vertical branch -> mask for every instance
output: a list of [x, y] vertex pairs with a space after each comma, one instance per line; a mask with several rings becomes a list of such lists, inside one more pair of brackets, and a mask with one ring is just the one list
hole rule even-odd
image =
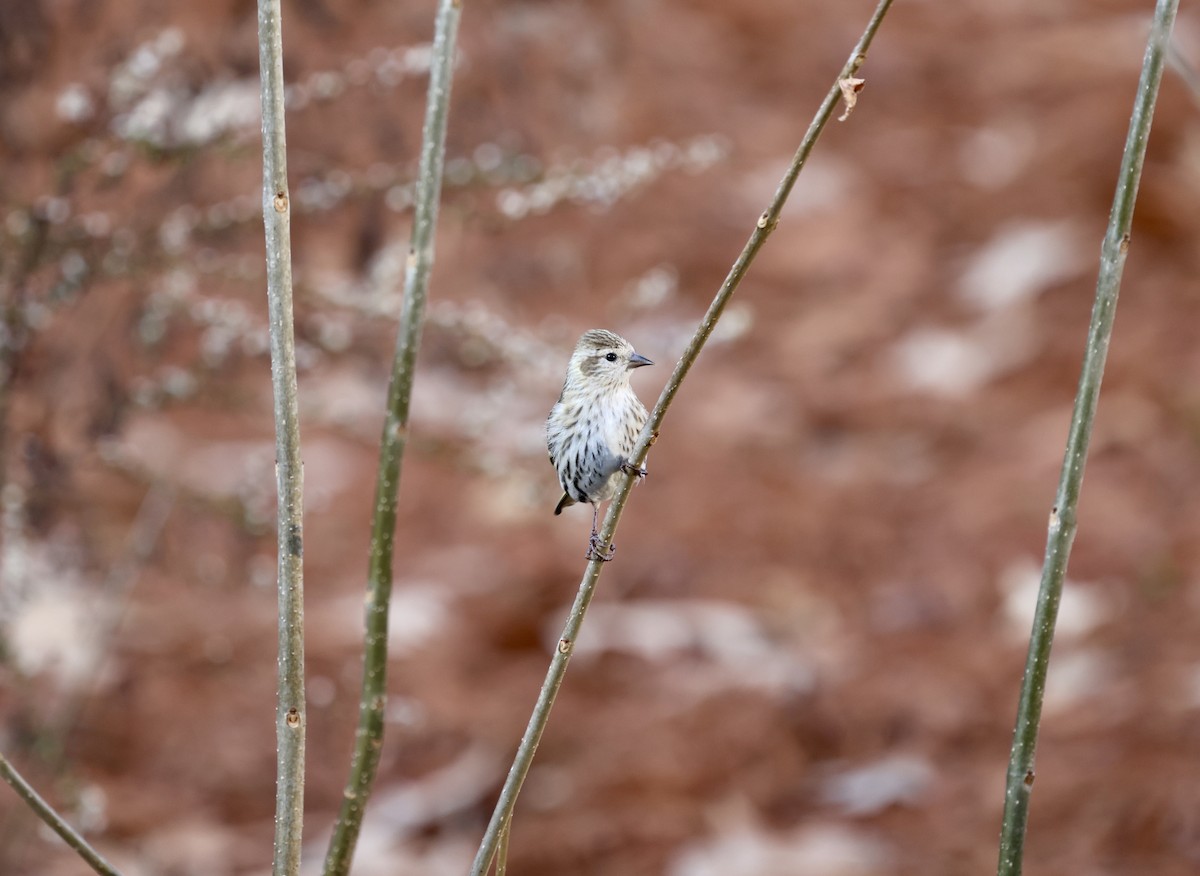
[[375, 779], [383, 741], [386, 697], [388, 617], [392, 586], [392, 564], [401, 463], [405, 452], [414, 369], [422, 331], [429, 280], [434, 259], [434, 238], [443, 172], [445, 142], [455, 47], [462, 0], [440, 0], [438, 7], [411, 242], [407, 259], [400, 328], [392, 367], [376, 485], [365, 614], [364, 668], [358, 726], [349, 776], [325, 862], [325, 876], [344, 876], [348, 873], [366, 805]]
[[1076, 512], [1101, 382], [1113, 326], [1122, 273], [1128, 249], [1133, 212], [1153, 114], [1178, 0], [1158, 0], [1149, 36], [1103, 248], [1087, 343], [1058, 488], [1050, 515], [1044, 563], [1020, 697], [1009, 766], [997, 873], [1001, 876], [1018, 876], [1021, 872], [1030, 798], [1035, 775], [1034, 762], [1045, 686], [1057, 614], [1069, 556], [1077, 525]]
[[[630, 456], [634, 469], [643, 465], [650, 446], [654, 443], [669, 406], [757, 254], [779, 222], [780, 213], [816, 141], [845, 91], [845, 84], [865, 63], [867, 51], [893, 0], [880, 0], [857, 45], [819, 108], [766, 210], [760, 215], [756, 225], [667, 382]], [[594, 560], [587, 566], [529, 721], [472, 866], [471, 876], [484, 876], [496, 856], [502, 833], [510, 828], [510, 820], [519, 793], [545, 729], [553, 703], [564, 678], [570, 656], [603, 566], [602, 561]], [[627, 475], [609, 508], [600, 532], [601, 543], [610, 545], [635, 479]]]
[[62, 819], [54, 809], [32, 788], [3, 755], [0, 755], [0, 778], [7, 782], [32, 811], [46, 824], [58, 834], [70, 848], [74, 849], [94, 871], [102, 876], [120, 876], [119, 872], [88, 843], [84, 838]]
[[277, 788], [273, 869], [274, 876], [294, 876], [299, 870], [303, 821], [305, 720], [303, 612], [302, 472], [294, 342], [290, 237], [290, 206], [287, 178], [280, 0], [258, 0], [258, 22], [262, 107], [263, 161], [263, 204], [266, 248], [270, 346], [276, 435], [278, 606]]

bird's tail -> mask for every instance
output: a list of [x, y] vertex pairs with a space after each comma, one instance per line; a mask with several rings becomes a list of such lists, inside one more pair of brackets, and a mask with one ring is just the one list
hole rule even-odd
[[554, 511], [555, 516], [559, 516], [564, 508], [577, 503], [565, 492], [564, 492], [557, 505]]

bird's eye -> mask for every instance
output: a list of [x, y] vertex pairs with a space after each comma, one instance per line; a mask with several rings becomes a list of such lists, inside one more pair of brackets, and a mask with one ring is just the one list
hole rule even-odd
[[609, 352], [604, 358], [609, 362], [613, 362], [617, 361], [617, 354], [613, 352]]

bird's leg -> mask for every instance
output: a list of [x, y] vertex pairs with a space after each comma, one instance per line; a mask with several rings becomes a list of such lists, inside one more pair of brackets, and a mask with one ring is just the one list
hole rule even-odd
[[625, 473], [636, 477], [639, 482], [646, 477], [647, 471], [645, 467], [635, 467], [631, 460], [624, 460], [620, 465], [620, 470]]
[[584, 558], [590, 561], [597, 560], [604, 562], [612, 561], [615, 551], [615, 545], [609, 545], [605, 550], [601, 542], [598, 530], [598, 503], [593, 503], [593, 523], [589, 543], [589, 548]]

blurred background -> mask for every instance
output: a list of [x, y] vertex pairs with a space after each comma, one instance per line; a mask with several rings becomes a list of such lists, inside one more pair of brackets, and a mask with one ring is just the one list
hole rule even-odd
[[[1153, 4], [1131, 0], [936, 4], [904, 0], [881, 27], [854, 116], [829, 126], [773, 235], [677, 399], [630, 506], [514, 821], [510, 871], [535, 874], [958, 874], [994, 868], [1009, 744], [1044, 541], [1091, 307], [1097, 263]], [[268, 873], [274, 799], [275, 584], [273, 450], [260, 192], [256, 12], [248, 0], [201, 4], [33, 0], [0, 5], [0, 287], [3, 292], [0, 749], [128, 875]], [[651, 405], [874, 7], [869, 1], [469, 2], [463, 17], [436, 262], [400, 496], [387, 742], [355, 874], [465, 874], [524, 724], [585, 562], [587, 508], [551, 516], [559, 489], [545, 455], [543, 425], [576, 337], [591, 326], [615, 329], [656, 362], [633, 381]], [[1052, 665], [1028, 844], [1029, 872], [1183, 874], [1200, 867], [1200, 111], [1180, 66], [1167, 71], [1151, 140]], [[305, 474], [309, 722], [306, 872], [317, 873], [346, 775], [357, 707], [369, 513], [423, 114], [434, 4], [296, 0], [283, 8]], [[84, 866], [0, 791], [0, 873], [77, 874]], [[1175, 35], [1182, 58], [1200, 59], [1197, 18], [1185, 13]]]

